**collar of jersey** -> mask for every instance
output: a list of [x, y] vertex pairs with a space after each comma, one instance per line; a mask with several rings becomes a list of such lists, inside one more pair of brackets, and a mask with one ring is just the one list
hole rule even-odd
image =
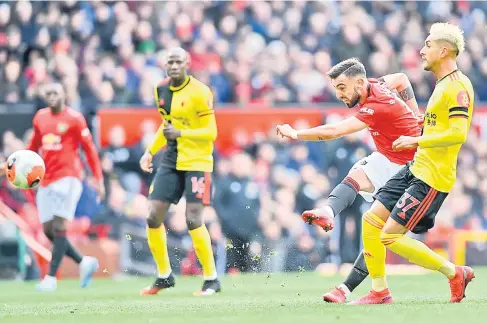
[[357, 104], [353, 107], [351, 108], [357, 107], [362, 108], [365, 103], [370, 96], [371, 94], [371, 85], [369, 81], [369, 84], [367, 86], [367, 97], [363, 104], [359, 102], [357, 102]]
[[180, 86], [176, 87], [170, 86], [170, 90], [173, 91], [178, 91], [185, 87], [190, 81], [191, 76], [187, 76], [185, 80]]
[[437, 84], [443, 80], [447, 77], [453, 74], [458, 71], [459, 71], [459, 69], [455, 69], [455, 70], [449, 73], [443, 77], [441, 79], [437, 80], [436, 84]]

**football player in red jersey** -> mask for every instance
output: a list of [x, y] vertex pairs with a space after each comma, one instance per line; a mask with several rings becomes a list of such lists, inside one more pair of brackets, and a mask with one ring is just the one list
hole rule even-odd
[[65, 103], [65, 93], [61, 84], [53, 83], [45, 87], [45, 96], [49, 106], [37, 112], [33, 120], [33, 135], [27, 149], [40, 153], [45, 162], [46, 170], [45, 176], [37, 192], [36, 201], [40, 219], [46, 235], [53, 243], [52, 257], [49, 272], [35, 288], [39, 291], [54, 291], [57, 287], [56, 273], [65, 254], [79, 264], [80, 272], [81, 286], [85, 288], [98, 268], [97, 258], [81, 255], [68, 240], [66, 236], [66, 223], [74, 218], [76, 207], [82, 192], [82, 185], [81, 181], [83, 168], [78, 149], [80, 145], [84, 150], [92, 172], [98, 183], [97, 190], [100, 199], [104, 198], [105, 192], [101, 166], [97, 150], [83, 115], [69, 107]]
[[[358, 59], [353, 58], [341, 62], [333, 67], [328, 74], [335, 89], [337, 98], [341, 100], [349, 107], [357, 110], [356, 115], [348, 118], [336, 124], [328, 124], [309, 129], [297, 131], [287, 124], [277, 126], [276, 132], [285, 137], [297, 140], [332, 140], [368, 128], [376, 145], [377, 151], [357, 162], [342, 182], [333, 189], [328, 198], [328, 205], [323, 208], [306, 211], [301, 215], [306, 223], [319, 225], [327, 231], [334, 228], [334, 217], [351, 205], [359, 193], [367, 202], [372, 202], [376, 192], [407, 163], [413, 159], [416, 150], [393, 151], [392, 143], [401, 136], [420, 136], [422, 119], [419, 115], [418, 106], [410, 83], [406, 75], [401, 73], [387, 75], [379, 79], [367, 79], [365, 67]], [[338, 303], [346, 302], [351, 292], [367, 277], [368, 272], [363, 253], [360, 253], [351, 272], [343, 283], [323, 296], [324, 301]], [[399, 97], [394, 94], [392, 90], [398, 91]]]

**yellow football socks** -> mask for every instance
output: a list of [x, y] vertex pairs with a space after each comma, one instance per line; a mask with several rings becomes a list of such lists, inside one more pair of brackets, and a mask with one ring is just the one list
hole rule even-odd
[[203, 225], [198, 228], [189, 231], [192, 239], [196, 254], [200, 262], [202, 267], [205, 280], [213, 280], [217, 278], [216, 268], [213, 253], [210, 236], [208, 231], [205, 225]]
[[364, 255], [368, 270], [372, 280], [372, 289], [375, 291], [381, 291], [387, 288], [385, 264], [386, 256], [386, 249], [382, 243], [380, 238], [382, 229], [385, 224], [383, 220], [370, 211], [367, 211], [362, 218], [362, 235], [364, 250]]
[[157, 266], [159, 278], [167, 278], [171, 273], [171, 269], [169, 257], [167, 249], [167, 242], [166, 229], [163, 223], [159, 228], [151, 228], [147, 227], [148, 244], [150, 248], [152, 254]]
[[393, 234], [381, 233], [381, 242], [389, 249], [395, 253], [409, 260], [410, 262], [431, 270], [439, 271], [449, 278], [453, 278], [455, 275], [455, 265], [450, 262], [439, 255], [426, 246], [426, 245], [419, 241], [402, 234]]

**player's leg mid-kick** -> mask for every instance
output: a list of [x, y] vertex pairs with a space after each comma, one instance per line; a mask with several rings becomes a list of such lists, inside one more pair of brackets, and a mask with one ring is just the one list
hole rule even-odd
[[[320, 209], [305, 211], [302, 215], [302, 219], [307, 223], [317, 225], [328, 231], [334, 228], [334, 218], [351, 205], [358, 194], [362, 195], [366, 201], [373, 202], [374, 193], [380, 188], [414, 156], [414, 149], [407, 152], [393, 152], [392, 147], [392, 141], [402, 135], [420, 135], [418, 108], [411, 85], [406, 75], [402, 73], [391, 74], [383, 76], [379, 80], [366, 78], [365, 66], [357, 59], [353, 58], [340, 62], [327, 73], [335, 89], [337, 98], [341, 100], [350, 108], [359, 107], [356, 115], [335, 124], [327, 124], [309, 129], [295, 130], [289, 125], [279, 125], [276, 130], [278, 134], [292, 139], [311, 140], [330, 140], [368, 128], [370, 130], [378, 151], [373, 153], [356, 163], [345, 179], [333, 189], [328, 198], [328, 205]], [[361, 252], [355, 262], [352, 270], [344, 282], [323, 296], [324, 301], [338, 303], [345, 302], [350, 294], [368, 275], [363, 253]], [[400, 99], [391, 93], [392, 89], [398, 91]]]
[[[375, 187], [361, 168], [354, 168], [349, 173], [345, 179], [333, 189], [328, 198], [328, 205], [322, 208], [305, 211], [302, 215], [303, 220], [308, 223], [318, 225], [327, 231], [333, 229], [334, 225], [334, 217], [353, 204], [354, 201], [360, 191], [374, 193]], [[338, 286], [334, 287], [331, 291], [324, 294], [323, 298], [325, 302], [340, 303], [345, 302], [356, 287], [368, 276], [368, 272], [362, 251], [355, 262], [351, 271], [343, 283]]]
[[372, 288], [370, 292], [361, 298], [350, 304], [355, 305], [387, 304], [392, 303], [392, 297], [387, 284], [386, 277], [385, 262], [386, 248], [416, 264], [428, 269], [440, 272], [446, 276], [449, 280], [451, 292], [450, 302], [460, 302], [465, 296], [466, 287], [474, 277], [473, 269], [466, 266], [457, 266], [434, 252], [421, 242], [405, 235], [409, 231], [419, 234], [425, 233], [434, 226], [436, 215], [448, 193], [438, 191], [415, 177], [410, 171], [410, 167], [406, 166], [387, 183], [376, 195], [376, 200], [371, 209], [364, 214], [362, 228], [365, 259], [372, 281]]
[[[434, 226], [436, 216], [444, 200], [455, 184], [458, 155], [462, 145], [466, 142], [470, 128], [474, 106], [474, 90], [468, 77], [458, 70], [456, 58], [465, 48], [465, 41], [462, 30], [458, 26], [448, 23], [436, 23], [431, 26], [429, 34], [420, 53], [424, 69], [433, 73], [437, 79], [434, 94], [427, 104], [423, 133], [419, 136], [401, 136], [392, 143], [393, 151], [403, 151], [417, 149], [413, 162], [392, 178], [376, 195], [377, 200], [390, 212], [390, 216], [381, 229], [377, 227], [370, 235], [363, 235], [364, 248], [372, 253], [376, 250], [386, 247], [395, 253], [422, 267], [439, 272], [448, 278], [451, 292], [450, 302], [460, 302], [465, 296], [466, 286], [475, 278], [472, 268], [465, 266], [457, 266], [434, 252], [424, 244], [405, 235], [409, 231], [416, 233], [425, 233]], [[376, 295], [388, 290], [385, 280], [385, 263], [374, 263], [374, 257], [366, 257], [367, 265], [371, 275], [378, 281], [382, 279], [381, 284], [373, 284], [371, 292], [354, 303], [359, 304], [380, 304], [384, 301]]]

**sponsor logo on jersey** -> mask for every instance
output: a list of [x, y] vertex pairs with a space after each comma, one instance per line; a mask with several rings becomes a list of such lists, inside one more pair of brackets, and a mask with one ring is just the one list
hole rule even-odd
[[370, 108], [368, 108], [364, 107], [360, 109], [359, 112], [361, 113], [365, 113], [371, 115], [375, 114], [374, 113], [374, 110]]
[[45, 135], [42, 138], [42, 147], [45, 151], [49, 150], [53, 151], [54, 150], [61, 150], [62, 148], [61, 137], [55, 134], [50, 133]]

